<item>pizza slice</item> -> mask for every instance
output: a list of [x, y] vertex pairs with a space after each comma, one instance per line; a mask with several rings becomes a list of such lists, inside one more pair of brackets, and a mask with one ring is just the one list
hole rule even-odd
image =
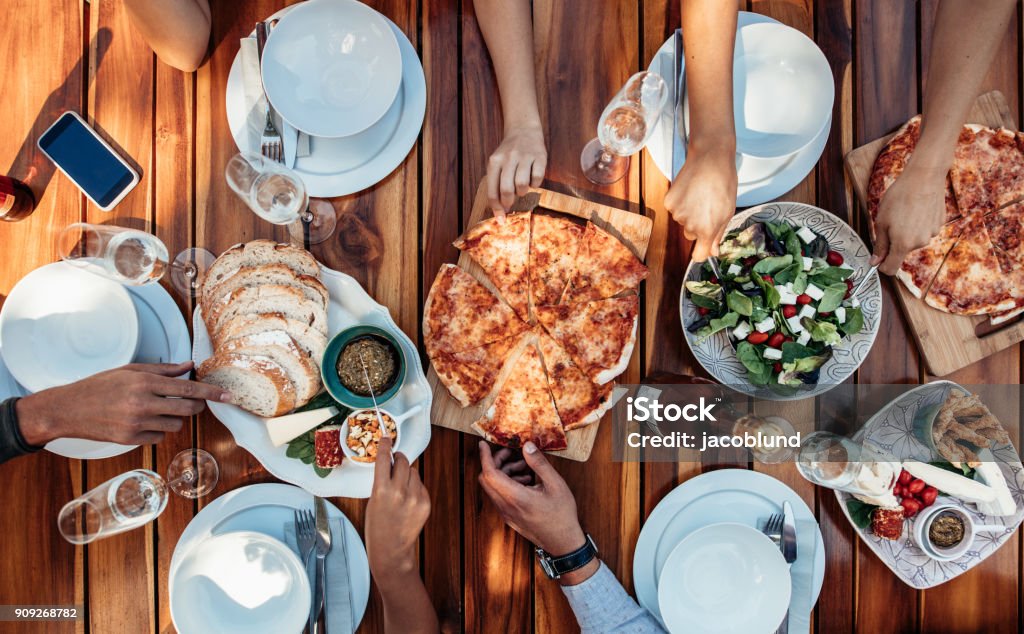
[[455, 242], [454, 246], [470, 255], [481, 267], [502, 296], [523, 320], [529, 320], [529, 259], [531, 211], [506, 215], [502, 218], [493, 217], [474, 226]]
[[648, 269], [625, 244], [593, 223], [588, 221], [576, 259], [575, 269], [561, 303], [586, 302], [611, 297], [623, 291], [637, 289], [641, 281], [647, 277]]
[[423, 337], [428, 354], [432, 359], [442, 352], [455, 353], [467, 351], [515, 335], [528, 329], [528, 324], [518, 318], [513, 311], [481, 283], [456, 265], [447, 264], [442, 266], [430, 290], [424, 307], [423, 326]]
[[475, 348], [460, 352], [440, 352], [431, 359], [432, 366], [441, 382], [445, 385], [451, 395], [464, 407], [477, 403], [490, 394], [507, 360], [523, 337], [521, 333]]
[[598, 421], [611, 406], [613, 383], [597, 385], [585, 375], [561, 346], [546, 332], [540, 329], [538, 343], [556, 407], [564, 429], [569, 430], [582, 427]]
[[991, 241], [981, 213], [967, 219], [963, 233], [942, 264], [929, 289], [925, 298], [927, 304], [944, 311], [964, 315], [987, 314], [1011, 310], [1016, 304], [1011, 296], [1009, 282], [1002, 274], [998, 260], [991, 246]]
[[637, 295], [587, 302], [537, 308], [538, 321], [565, 350], [574, 362], [591, 380], [600, 385], [607, 383], [626, 370], [636, 338], [639, 303]]
[[985, 225], [994, 247], [1008, 256], [1012, 268], [1020, 268], [1024, 262], [1024, 204], [1017, 203], [1009, 206], [997, 212], [991, 213], [985, 216]]
[[928, 244], [907, 254], [896, 276], [914, 296], [920, 298], [925, 296], [931, 283], [946, 257], [963, 231], [966, 224], [965, 220], [961, 219], [944, 225], [939, 234], [933, 237]]
[[530, 272], [530, 290], [533, 306], [554, 305], [561, 299], [573, 270], [580, 243], [584, 230], [582, 226], [564, 217], [536, 214], [533, 218], [529, 268]]
[[531, 342], [517, 359], [493, 403], [481, 418], [471, 425], [474, 430], [490, 442], [507, 447], [520, 448], [528, 441], [533, 441], [541, 450], [559, 450], [567, 447], [566, 437], [552, 397], [536, 345]]
[[955, 151], [953, 166], [950, 173], [958, 204], [964, 214], [992, 211], [1008, 203], [1024, 197], [1024, 135], [1004, 128], [996, 129], [969, 123], [962, 128]]

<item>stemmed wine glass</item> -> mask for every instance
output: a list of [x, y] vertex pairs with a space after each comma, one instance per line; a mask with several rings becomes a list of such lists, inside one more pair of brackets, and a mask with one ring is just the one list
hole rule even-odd
[[666, 83], [658, 73], [643, 71], [632, 76], [614, 97], [601, 115], [596, 136], [585, 146], [581, 154], [581, 167], [587, 179], [596, 184], [611, 184], [621, 179], [628, 170], [631, 156], [642, 149], [652, 132], [668, 97]]
[[156, 519], [166, 507], [169, 497], [168, 490], [191, 500], [211, 492], [219, 478], [218, 465], [212, 455], [202, 449], [189, 449], [181, 452], [173, 458], [168, 468], [166, 480], [154, 471], [138, 469], [119, 475], [66, 504], [58, 515], [58, 528], [64, 538], [74, 544], [83, 544], [131, 530]]
[[103, 225], [84, 223], [72, 223], [59, 232], [57, 239], [57, 250], [62, 259], [126, 285], [137, 286], [155, 283], [169, 271], [171, 284], [181, 294], [195, 297], [202, 284], [203, 276], [214, 259], [213, 254], [202, 248], [190, 248], [180, 252], [171, 263], [166, 245], [154, 235], [143, 231], [112, 225]]
[[225, 177], [230, 188], [259, 216], [272, 224], [286, 225], [293, 239], [300, 242], [307, 240], [311, 244], [319, 244], [331, 236], [336, 226], [337, 216], [333, 207], [328, 201], [311, 201], [301, 178], [292, 170], [282, 164], [255, 153], [239, 153], [230, 159], [225, 169]]

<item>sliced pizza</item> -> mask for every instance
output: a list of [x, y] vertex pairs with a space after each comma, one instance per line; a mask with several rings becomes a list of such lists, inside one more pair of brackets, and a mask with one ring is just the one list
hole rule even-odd
[[454, 246], [470, 255], [481, 267], [502, 296], [523, 320], [529, 320], [529, 259], [531, 211], [506, 215], [502, 218], [493, 217], [470, 228], [462, 237], [455, 241]]
[[[994, 247], [1006, 254], [1010, 260], [1016, 263], [1024, 263], [1024, 204], [1013, 204], [997, 212], [991, 213], [985, 216], [985, 224]], [[1012, 268], [1020, 268], [1023, 264], [1014, 264]]]
[[528, 329], [528, 324], [518, 318], [513, 311], [481, 283], [457, 266], [447, 264], [442, 266], [429, 292], [424, 309], [423, 324], [424, 341], [428, 354], [433, 358], [440, 352], [457, 353], [473, 349], [515, 335]]
[[921, 298], [925, 296], [931, 283], [946, 257], [963, 231], [966, 224], [964, 218], [944, 225], [939, 235], [934, 236], [928, 244], [907, 254], [896, 276], [914, 296]]
[[537, 312], [538, 321], [565, 350], [580, 369], [593, 381], [599, 384], [608, 383], [626, 369], [636, 338], [639, 303], [637, 295], [631, 295], [588, 302], [545, 307], [538, 307]]
[[931, 306], [951, 313], [969, 315], [995, 313], [1010, 310], [1016, 306], [1011, 296], [1009, 282], [1002, 274], [998, 260], [994, 252], [982, 214], [976, 214], [966, 220], [965, 228], [956, 244], [946, 257], [928, 290], [925, 301]]
[[522, 337], [521, 333], [475, 348], [460, 352], [441, 352], [432, 357], [431, 363], [438, 377], [455, 399], [464, 407], [480, 402], [491, 392], [507, 360], [519, 343]]
[[586, 302], [611, 297], [624, 291], [637, 289], [640, 283], [648, 274], [648, 269], [623, 242], [606, 231], [589, 222], [584, 233], [576, 259], [574, 272], [562, 298], [562, 303]]
[[538, 336], [538, 343], [548, 380], [558, 413], [565, 430], [580, 428], [600, 420], [601, 416], [611, 407], [613, 383], [598, 385], [589, 379], [572, 360], [566, 351], [547, 333], [540, 330]]
[[529, 268], [530, 272], [530, 290], [533, 306], [555, 305], [559, 302], [572, 274], [580, 243], [584, 230], [582, 226], [564, 217], [535, 214], [533, 218]]
[[963, 126], [955, 151], [953, 166], [950, 172], [959, 207], [965, 215], [974, 212], [987, 212], [1024, 197], [1024, 135], [1004, 128], [995, 129], [973, 124]]
[[471, 425], [475, 431], [492, 443], [508, 447], [519, 448], [531, 440], [542, 450], [559, 450], [567, 447], [567, 440], [552, 397], [537, 348], [532, 342], [518, 358], [492, 404], [481, 418]]

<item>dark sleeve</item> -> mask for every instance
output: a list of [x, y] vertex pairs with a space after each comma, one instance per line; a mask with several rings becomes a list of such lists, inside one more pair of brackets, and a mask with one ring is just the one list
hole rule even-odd
[[16, 404], [19, 398], [10, 398], [0, 404], [0, 464], [13, 458], [38, 451], [41, 447], [34, 446], [27, 443], [21, 433], [16, 411]]

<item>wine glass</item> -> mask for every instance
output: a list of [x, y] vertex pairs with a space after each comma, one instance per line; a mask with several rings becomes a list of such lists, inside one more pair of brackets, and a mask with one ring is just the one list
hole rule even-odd
[[103, 225], [84, 223], [73, 223], [60, 231], [57, 237], [57, 251], [63, 260], [126, 285], [137, 286], [155, 283], [169, 271], [171, 284], [180, 293], [195, 297], [202, 283], [203, 276], [215, 257], [206, 249], [192, 248], [181, 251], [170, 264], [167, 246], [156, 236], [140, 230], [111, 225]]
[[337, 219], [333, 206], [328, 201], [310, 201], [304, 183], [296, 173], [282, 164], [255, 153], [239, 153], [230, 159], [225, 169], [225, 177], [230, 188], [259, 216], [272, 224], [287, 225], [290, 234], [294, 240], [318, 245], [333, 234]]
[[184, 498], [195, 499], [201, 497], [213, 490], [219, 479], [219, 467], [213, 456], [207, 451], [195, 448], [190, 448], [182, 451], [175, 455], [167, 469], [168, 488]]
[[653, 131], [658, 118], [667, 101], [668, 93], [666, 83], [658, 73], [643, 71], [632, 76], [610, 102], [601, 115], [596, 136], [585, 146], [581, 154], [581, 167], [587, 179], [596, 184], [611, 184], [621, 179], [628, 170], [631, 155], [640, 151]]

